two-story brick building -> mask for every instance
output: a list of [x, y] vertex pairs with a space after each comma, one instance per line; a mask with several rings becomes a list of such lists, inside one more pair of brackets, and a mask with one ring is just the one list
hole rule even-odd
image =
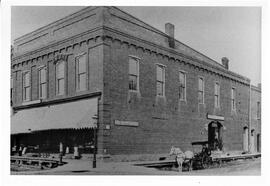
[[248, 142], [250, 87], [250, 80], [229, 70], [229, 60], [224, 57], [221, 64], [213, 60], [184, 44], [174, 39], [174, 26], [169, 23], [165, 25], [165, 33], [160, 31], [115, 7], [88, 7], [82, 10], [16, 39], [14, 43], [14, 56], [11, 62], [13, 86], [13, 105], [14, 113], [11, 119], [12, 143], [16, 144], [23, 143], [29, 145], [37, 144], [57, 149], [58, 142], [63, 142], [65, 146], [71, 147], [76, 145], [85, 148], [91, 143], [92, 138], [93, 116], [98, 114], [98, 153], [103, 154], [155, 154], [167, 152], [172, 145], [179, 146], [184, 150], [191, 149], [191, 142], [196, 141], [208, 140], [211, 147], [229, 150], [248, 150]]

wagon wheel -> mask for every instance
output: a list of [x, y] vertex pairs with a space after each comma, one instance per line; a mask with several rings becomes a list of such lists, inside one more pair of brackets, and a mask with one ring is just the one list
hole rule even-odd
[[208, 165], [206, 161], [202, 159], [202, 168], [204, 169], [208, 168]]
[[205, 169], [209, 168], [210, 161], [208, 157], [203, 157], [202, 160], [202, 168]]

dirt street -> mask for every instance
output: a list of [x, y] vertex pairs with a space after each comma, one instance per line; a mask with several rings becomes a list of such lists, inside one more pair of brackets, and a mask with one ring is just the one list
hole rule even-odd
[[91, 163], [88, 161], [76, 160], [78, 161], [70, 161], [67, 165], [53, 169], [45, 171], [29, 171], [11, 172], [12, 175], [186, 175], [184, 176], [193, 175], [202, 175], [209, 176], [214, 175], [218, 176], [233, 175], [261, 175], [261, 161], [260, 157], [255, 159], [243, 160], [239, 160], [230, 162], [223, 164], [219, 169], [218, 167], [201, 170], [199, 170], [188, 172], [178, 172], [174, 170], [169, 171], [159, 170], [155, 168], [148, 168], [140, 166], [134, 166], [132, 162], [119, 162], [103, 163], [99, 163], [96, 169], [91, 168]]

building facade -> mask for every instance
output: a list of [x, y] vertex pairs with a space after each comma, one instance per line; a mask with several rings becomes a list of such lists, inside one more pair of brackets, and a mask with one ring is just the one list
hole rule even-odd
[[258, 86], [251, 86], [251, 118], [250, 137], [250, 151], [253, 152], [261, 152], [261, 84], [258, 84]]
[[[26, 128], [22, 129], [17, 126], [25, 120], [23, 127], [31, 123], [31, 131], [47, 131], [51, 129], [77, 129], [94, 127], [92, 117], [95, 113], [98, 117], [98, 153], [103, 154], [151, 154], [166, 153], [172, 145], [180, 147], [184, 150], [191, 150], [191, 142], [198, 141], [207, 141], [212, 149], [249, 151], [249, 132], [250, 80], [229, 70], [229, 60], [224, 57], [221, 64], [213, 60], [180, 42], [174, 38], [174, 26], [167, 22], [164, 33], [115, 7], [88, 7], [80, 11], [23, 36], [14, 41], [14, 54], [11, 65], [12, 69], [13, 94], [12, 99], [14, 113], [10, 124], [14, 129], [12, 136], [17, 136], [25, 133]], [[84, 102], [88, 99], [89, 103], [82, 107], [73, 106], [85, 114], [77, 113], [78, 117], [74, 119], [69, 108], [78, 102]], [[44, 122], [37, 122], [39, 118], [36, 110], [43, 118]], [[75, 145], [76, 140], [70, 141], [69, 146]], [[54, 139], [56, 144], [60, 141], [65, 139]], [[58, 113], [54, 116], [46, 113]], [[74, 138], [81, 133], [77, 132]], [[65, 131], [60, 134], [65, 136]], [[52, 123], [46, 127], [46, 123]]]

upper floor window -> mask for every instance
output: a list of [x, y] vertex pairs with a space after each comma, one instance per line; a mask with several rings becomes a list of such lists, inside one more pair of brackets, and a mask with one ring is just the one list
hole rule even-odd
[[86, 55], [81, 55], [77, 57], [76, 58], [76, 87], [77, 91], [81, 91], [86, 90], [86, 81], [87, 83], [86, 79], [87, 75], [86, 74]]
[[215, 96], [214, 94], [215, 106], [217, 108], [221, 107], [220, 106], [220, 84], [216, 82], [215, 85], [214, 90]]
[[38, 70], [39, 86], [39, 98], [46, 98], [47, 96], [47, 88], [46, 71], [47, 71], [45, 66], [43, 67]]
[[139, 59], [134, 57], [129, 57], [129, 90], [136, 91], [140, 90], [139, 89]]
[[198, 80], [198, 102], [202, 104], [204, 103], [204, 80], [201, 76]]
[[181, 71], [179, 73], [179, 84], [180, 82], [179, 87], [179, 99], [182, 100], [186, 100], [186, 73]]
[[231, 108], [232, 110], [236, 110], [236, 99], [235, 101], [236, 97], [236, 92], [235, 88], [232, 88], [231, 91]]
[[157, 79], [156, 83], [157, 93], [158, 96], [165, 96], [165, 66], [159, 65], [158, 64], [156, 68], [157, 72]]
[[13, 78], [11, 78], [10, 81], [10, 96], [11, 104], [12, 106], [13, 92]]
[[23, 75], [23, 80], [22, 78], [23, 82], [23, 101], [29, 101], [30, 99], [30, 90], [31, 92], [30, 88], [31, 90], [30, 81], [30, 72], [24, 72]]
[[56, 94], [59, 95], [63, 95], [65, 91], [65, 62], [63, 61], [59, 61], [58, 63], [57, 61], [56, 68]]
[[260, 114], [261, 106], [260, 102], [257, 102], [257, 119], [260, 119]]

